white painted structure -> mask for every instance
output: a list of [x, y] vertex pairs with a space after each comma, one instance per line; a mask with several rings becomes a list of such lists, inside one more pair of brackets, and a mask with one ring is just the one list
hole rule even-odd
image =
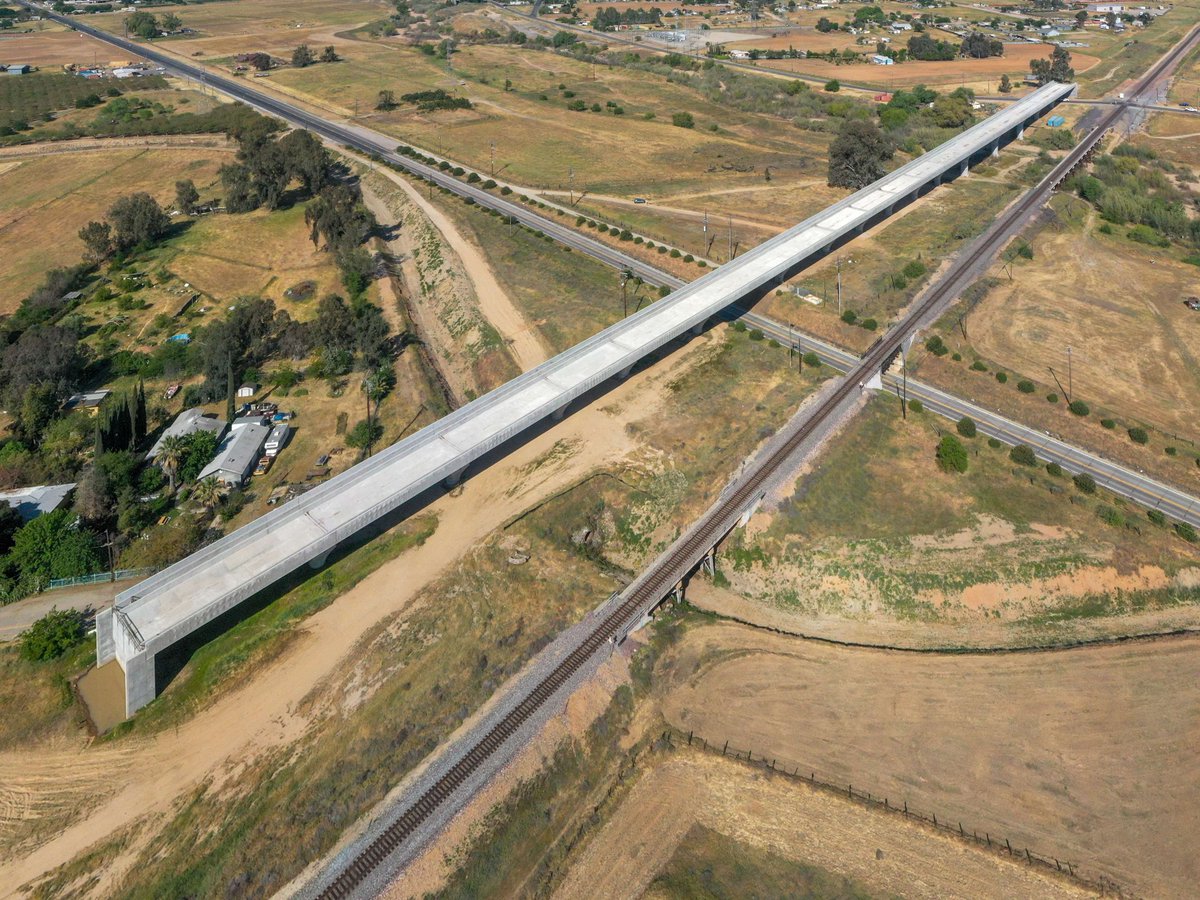
[[562, 414], [568, 405], [614, 376], [625, 376], [640, 360], [690, 331], [699, 332], [707, 321], [731, 304], [777, 286], [839, 244], [849, 240], [941, 180], [964, 174], [971, 160], [986, 157], [1070, 94], [1074, 86], [1050, 83], [960, 135], [732, 261], [457, 410], [345, 472], [120, 594], [112, 609], [97, 616], [98, 665], [116, 657], [126, 672], [126, 711], [129, 715], [156, 697], [155, 655], [306, 563], [318, 565], [342, 541], [441, 482], [456, 482], [470, 464], [548, 417]]

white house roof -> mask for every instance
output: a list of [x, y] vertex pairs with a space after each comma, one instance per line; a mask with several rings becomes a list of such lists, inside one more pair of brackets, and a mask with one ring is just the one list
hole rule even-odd
[[43, 514], [51, 512], [58, 508], [75, 487], [76, 483], [35, 486], [0, 492], [0, 501], [5, 502], [19, 513], [24, 520], [28, 521]]
[[222, 441], [214, 458], [198, 475], [198, 480], [203, 480], [211, 476], [225, 476], [234, 480], [239, 480], [244, 477], [258, 459], [263, 445], [270, 431], [269, 427], [254, 419], [235, 420], [231, 430]]

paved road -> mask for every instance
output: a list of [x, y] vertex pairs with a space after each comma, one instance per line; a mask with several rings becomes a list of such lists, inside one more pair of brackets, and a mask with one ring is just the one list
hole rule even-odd
[[136, 583], [137, 579], [114, 582], [109, 582], [83, 587], [56, 589], [9, 604], [0, 607], [0, 641], [9, 641], [18, 637], [24, 630], [53, 609], [73, 609], [94, 612], [110, 605], [118, 592]]

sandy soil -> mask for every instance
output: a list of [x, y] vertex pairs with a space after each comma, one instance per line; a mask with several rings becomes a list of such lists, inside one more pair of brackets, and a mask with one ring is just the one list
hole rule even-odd
[[974, 851], [961, 843], [894, 816], [876, 812], [750, 767], [696, 751], [682, 750], [645, 775], [575, 863], [555, 900], [593, 900], [641, 896], [693, 824], [699, 823], [735, 839], [857, 880], [880, 894], [936, 898], [951, 896], [1071, 898], [1091, 895], [1068, 883], [983, 851]]
[[968, 657], [837, 648], [764, 633], [733, 624], [694, 628], [676, 648], [663, 712], [678, 727], [816, 771], [819, 776], [907, 802], [911, 806], [1071, 862], [1148, 896], [1189, 896], [1200, 877], [1200, 864], [1190, 840], [1198, 820], [1192, 804], [1200, 769], [1195, 747], [1200, 737], [1200, 639], [1192, 638], [1065, 651]]
[[[0, 160], [18, 160], [22, 158], [131, 148], [190, 147], [234, 152], [237, 148], [233, 142], [220, 135], [162, 135], [158, 136], [101, 138], [86, 138], [67, 141], [43, 142], [0, 147]], [[13, 165], [16, 163], [5, 163], [2, 165]]]
[[[527, 371], [549, 358], [549, 352], [542, 342], [537, 330], [513, 303], [498, 281], [481, 248], [473, 241], [464, 236], [444, 214], [417, 191], [407, 179], [391, 170], [381, 169], [377, 172], [403, 189], [409, 199], [429, 220], [458, 257], [473, 286], [483, 314], [503, 336], [514, 358], [523, 371]], [[380, 217], [380, 200], [376, 197], [372, 211]]]
[[[470, 549], [472, 544], [521, 511], [595, 470], [623, 457], [634, 448], [625, 426], [653, 414], [668, 389], [708, 341], [692, 343], [664, 365], [634, 376], [594, 405], [571, 416], [430, 506], [440, 519], [436, 533], [421, 546], [386, 564], [330, 606], [305, 621], [303, 633], [279, 659], [174, 731], [86, 750], [82, 745], [0, 754], [0, 811], [11, 810], [0, 822], [0, 841], [13, 820], [34, 815], [50, 789], [66, 803], [94, 798], [94, 806], [81, 812], [81, 818], [30, 852], [6, 852], [0, 867], [0, 884], [19, 885], [67, 861], [105, 837], [148, 816], [152, 820], [168, 811], [177, 797], [206, 778], [218, 779], [262, 750], [286, 745], [302, 737], [309, 721], [297, 708], [313, 687], [340, 666], [359, 641], [376, 623], [405, 609], [421, 589]], [[137, 841], [106, 869], [106, 880], [97, 893], [117, 882], [142, 845]], [[576, 452], [558, 457], [555, 465], [530, 466], [560, 441], [569, 443]], [[62, 784], [73, 786], [64, 796]]]

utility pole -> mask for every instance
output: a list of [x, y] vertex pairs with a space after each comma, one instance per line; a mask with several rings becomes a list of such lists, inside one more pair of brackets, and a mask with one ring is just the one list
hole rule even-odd
[[573, 182], [574, 176], [573, 167], [569, 167], [568, 173], [570, 205], [574, 207], [573, 186]]
[[1072, 367], [1072, 349], [1068, 344], [1067, 348], [1068, 366], [1068, 403], [1073, 402], [1073, 390]]
[[115, 541], [114, 537], [111, 532], [106, 530], [105, 535], [106, 542], [103, 546], [108, 550], [109, 566], [110, 582], [115, 582], [115, 559], [114, 555]]
[[732, 262], [734, 251], [733, 235], [732, 224], [732, 217], [730, 213], [728, 220], [728, 255], [727, 260]]
[[630, 270], [626, 269], [621, 272], [620, 283], [622, 292], [623, 312], [623, 318], [626, 318], [628, 314], [627, 301], [627, 284], [631, 274]]
[[490, 141], [490, 174], [494, 179], [495, 171], [495, 150], [496, 148], [495, 141]]

